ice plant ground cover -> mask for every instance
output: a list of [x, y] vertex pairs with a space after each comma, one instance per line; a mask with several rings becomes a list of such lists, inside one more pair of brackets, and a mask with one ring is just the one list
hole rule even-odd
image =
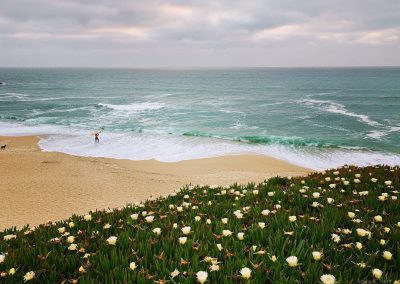
[[361, 168], [345, 167], [294, 179], [277, 177], [258, 185], [250, 184], [245, 186], [233, 185], [229, 187], [189, 186], [167, 197], [134, 204], [121, 209], [92, 212], [85, 216], [73, 216], [67, 220], [45, 224], [37, 227], [18, 230], [12, 228], [0, 233], [0, 281], [10, 283], [108, 283], [266, 283], [356, 283], [363, 280], [370, 281], [379, 280], [394, 284], [400, 277], [400, 205], [398, 197], [400, 188], [400, 169], [381, 166]]

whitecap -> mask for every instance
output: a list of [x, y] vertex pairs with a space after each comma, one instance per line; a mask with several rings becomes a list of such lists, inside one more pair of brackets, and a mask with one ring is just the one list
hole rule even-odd
[[136, 112], [141, 112], [145, 111], [158, 110], [166, 107], [167, 106], [163, 103], [155, 102], [145, 102], [141, 103], [135, 103], [123, 105], [108, 104], [104, 103], [99, 103], [100, 106], [119, 111]]
[[348, 110], [347, 110], [345, 106], [336, 102], [329, 100], [320, 100], [309, 99], [305, 99], [297, 101], [306, 105], [315, 107], [316, 106], [320, 109], [327, 112], [333, 113], [356, 118], [358, 121], [363, 122], [371, 126], [382, 126], [382, 124], [378, 122], [371, 119], [368, 115], [360, 114], [355, 113]]

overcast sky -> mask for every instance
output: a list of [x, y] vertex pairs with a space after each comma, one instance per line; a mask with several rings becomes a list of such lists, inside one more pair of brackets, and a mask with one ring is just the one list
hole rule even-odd
[[123, 67], [154, 67], [259, 66], [343, 66], [400, 65], [400, 0], [290, 0], [238, 1], [234, 0], [220, 1], [207, 0], [155, 1], [150, 0], [136, 1], [106, 0], [0, 0], [0, 66], [80, 66]]

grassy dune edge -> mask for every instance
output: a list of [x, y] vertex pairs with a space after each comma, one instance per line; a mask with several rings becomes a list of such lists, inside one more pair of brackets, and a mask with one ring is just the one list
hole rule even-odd
[[123, 283], [248, 283], [358, 283], [362, 281], [384, 281], [395, 284], [400, 278], [400, 206], [398, 198], [400, 183], [400, 169], [383, 166], [360, 168], [346, 166], [339, 169], [314, 174], [301, 178], [273, 178], [260, 184], [234, 185], [223, 188], [211, 186], [188, 186], [167, 197], [133, 204], [120, 209], [94, 212], [84, 216], [73, 215], [69, 220], [47, 223], [34, 228], [8, 229], [0, 234], [0, 282], [13, 283]]

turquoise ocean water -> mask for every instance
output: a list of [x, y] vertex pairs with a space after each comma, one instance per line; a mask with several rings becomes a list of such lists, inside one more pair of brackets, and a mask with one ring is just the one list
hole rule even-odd
[[[400, 164], [400, 68], [275, 68], [191, 70], [85, 69], [4, 69], [0, 70], [0, 81], [6, 83], [0, 86], [0, 135], [16, 135], [35, 134], [42, 135], [41, 148], [46, 151], [58, 151], [78, 155], [123, 158], [136, 160], [154, 159], [167, 162], [229, 154], [252, 153], [264, 154], [315, 169], [320, 169], [348, 164], [364, 165], [382, 163], [394, 165]], [[95, 130], [102, 130], [101, 142], [96, 145], [90, 133]]]

